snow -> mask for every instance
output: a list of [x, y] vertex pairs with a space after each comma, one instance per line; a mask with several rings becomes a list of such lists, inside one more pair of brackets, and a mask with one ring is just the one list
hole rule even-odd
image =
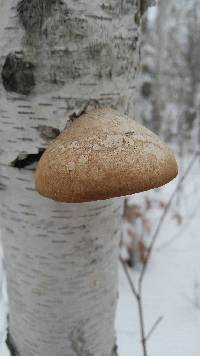
[[[159, 316], [163, 316], [162, 320], [148, 341], [148, 356], [200, 356], [200, 341], [199, 337], [200, 323], [200, 250], [199, 221], [200, 190], [198, 186], [199, 182], [199, 162], [196, 162], [178, 195], [175, 198], [169, 213], [162, 227], [144, 279], [144, 312], [147, 333]], [[119, 287], [120, 291], [116, 322], [119, 356], [143, 356], [140, 340], [138, 314], [135, 299], [131, 292], [123, 271], [119, 265]], [[141, 195], [136, 195], [130, 200], [143, 205], [146, 196], [151, 201], [152, 207], [147, 214], [152, 226], [151, 233], [152, 233], [162, 213], [161, 203], [167, 202], [168, 198], [178, 182], [179, 178], [163, 188], [148, 192]], [[3, 286], [2, 293], [4, 297], [0, 302], [0, 340], [5, 339], [5, 313], [7, 306], [5, 288], [5, 279], [2, 272], [3, 267], [0, 263], [1, 286]], [[139, 273], [139, 267], [131, 271], [132, 279], [137, 280]], [[0, 356], [5, 356], [9, 355], [3, 342], [0, 351]], [[181, 166], [186, 168], [188, 162], [184, 161]], [[0, 249], [0, 257], [3, 254]]]

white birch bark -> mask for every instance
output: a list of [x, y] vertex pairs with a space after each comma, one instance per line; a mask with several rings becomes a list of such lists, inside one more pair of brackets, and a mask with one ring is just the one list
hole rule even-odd
[[138, 63], [138, 27], [134, 21], [134, 14], [138, 20], [139, 6], [136, 0], [62, 0], [0, 0], [0, 66], [1, 70], [0, 89], [0, 172], [1, 214], [10, 306], [9, 331], [12, 343], [20, 356], [111, 356], [114, 345], [114, 323], [117, 288], [117, 248], [118, 238], [116, 216], [119, 212], [119, 200], [77, 205], [66, 205], [53, 202], [38, 196], [34, 189], [33, 167], [25, 166], [38, 158], [37, 154], [46, 147], [49, 140], [65, 127], [67, 120], [73, 112], [79, 113], [90, 100], [98, 101], [99, 106], [111, 106], [133, 116], [135, 91], [134, 80]]
[[[92, 355], [105, 356], [111, 355], [115, 342], [113, 330], [117, 296], [117, 270], [119, 234], [119, 225], [122, 201], [118, 199], [81, 204], [66, 204], [54, 202], [40, 197], [31, 201], [34, 184], [29, 171], [23, 172], [14, 173], [9, 183], [10, 189], [15, 191], [8, 195], [2, 204], [3, 232], [5, 256], [7, 262], [8, 291], [10, 302], [10, 313], [9, 330], [12, 341], [20, 355], [27, 356], [53, 356], [57, 355], [68, 356], [88, 356]], [[26, 182], [26, 191], [24, 191], [24, 182]]]

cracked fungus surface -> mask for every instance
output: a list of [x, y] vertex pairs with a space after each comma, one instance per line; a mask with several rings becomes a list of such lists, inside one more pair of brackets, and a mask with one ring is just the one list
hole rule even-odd
[[144, 127], [113, 110], [104, 108], [82, 115], [73, 122], [71, 126], [64, 131], [53, 141], [50, 144], [40, 160], [37, 168], [36, 177], [36, 190], [42, 195], [58, 201], [69, 202], [80, 202], [105, 199], [132, 194], [157, 187], [167, 183], [177, 175], [177, 166], [175, 158], [171, 150], [153, 133]]

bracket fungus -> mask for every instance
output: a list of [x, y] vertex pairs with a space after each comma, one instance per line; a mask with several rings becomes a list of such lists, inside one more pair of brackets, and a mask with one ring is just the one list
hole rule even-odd
[[[61, 226], [58, 232], [59, 245], [54, 253], [58, 261], [62, 260], [62, 269], [55, 266], [56, 261], [52, 267], [54, 277], [56, 269], [57, 288], [60, 279], [64, 293], [59, 297], [55, 289], [54, 316], [47, 324], [45, 330], [46, 339], [50, 340], [51, 330], [57, 328], [61, 333], [61, 327], [56, 327], [55, 319], [57, 314], [61, 326], [64, 335], [65, 345], [56, 346], [56, 355], [63, 355], [63, 350], [66, 349], [66, 355], [80, 355], [77, 351], [77, 343], [82, 339], [81, 355], [108, 356], [113, 355], [115, 340], [114, 324], [118, 287], [118, 246], [120, 235], [120, 218], [122, 207], [122, 200], [116, 197], [128, 195], [161, 186], [174, 178], [177, 174], [177, 166], [175, 158], [171, 150], [152, 132], [114, 110], [107, 108], [103, 108], [83, 114], [79, 117], [55, 139], [51, 142], [39, 161], [36, 172], [35, 181], [36, 190], [43, 196], [55, 200], [54, 206], [61, 206], [60, 202], [71, 203], [62, 205], [69, 207], [65, 211], [67, 224]], [[39, 355], [49, 355], [46, 343], [43, 350]], [[42, 300], [42, 304], [47, 305], [49, 298], [47, 294]], [[61, 305], [56, 305], [56, 300], [63, 299]], [[78, 255], [76, 259], [72, 258], [74, 254]], [[62, 239], [59, 238], [62, 231]]]
[[64, 130], [55, 140], [51, 142], [38, 164], [36, 175], [36, 189], [41, 195], [58, 201], [74, 203], [87, 202], [106, 199], [133, 194], [164, 185], [171, 180], [177, 175], [177, 166], [176, 161], [172, 152], [156, 135], [144, 127], [132, 120], [111, 109], [100, 109], [82, 115], [77, 119], [73, 123], [69, 128]]

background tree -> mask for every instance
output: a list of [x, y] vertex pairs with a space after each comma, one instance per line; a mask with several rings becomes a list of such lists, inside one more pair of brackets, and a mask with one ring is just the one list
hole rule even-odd
[[153, 130], [161, 133], [166, 140], [177, 141], [176, 145], [181, 156], [192, 145], [196, 145], [198, 140], [199, 124], [199, 62], [199, 33], [200, 29], [199, 22], [199, 10], [198, 1], [170, 1], [166, 2], [161, 0], [158, 7], [153, 20], [148, 19], [144, 36], [142, 54], [143, 70], [143, 78], [140, 83], [141, 91], [141, 100], [140, 104], [141, 116], [145, 121]]

